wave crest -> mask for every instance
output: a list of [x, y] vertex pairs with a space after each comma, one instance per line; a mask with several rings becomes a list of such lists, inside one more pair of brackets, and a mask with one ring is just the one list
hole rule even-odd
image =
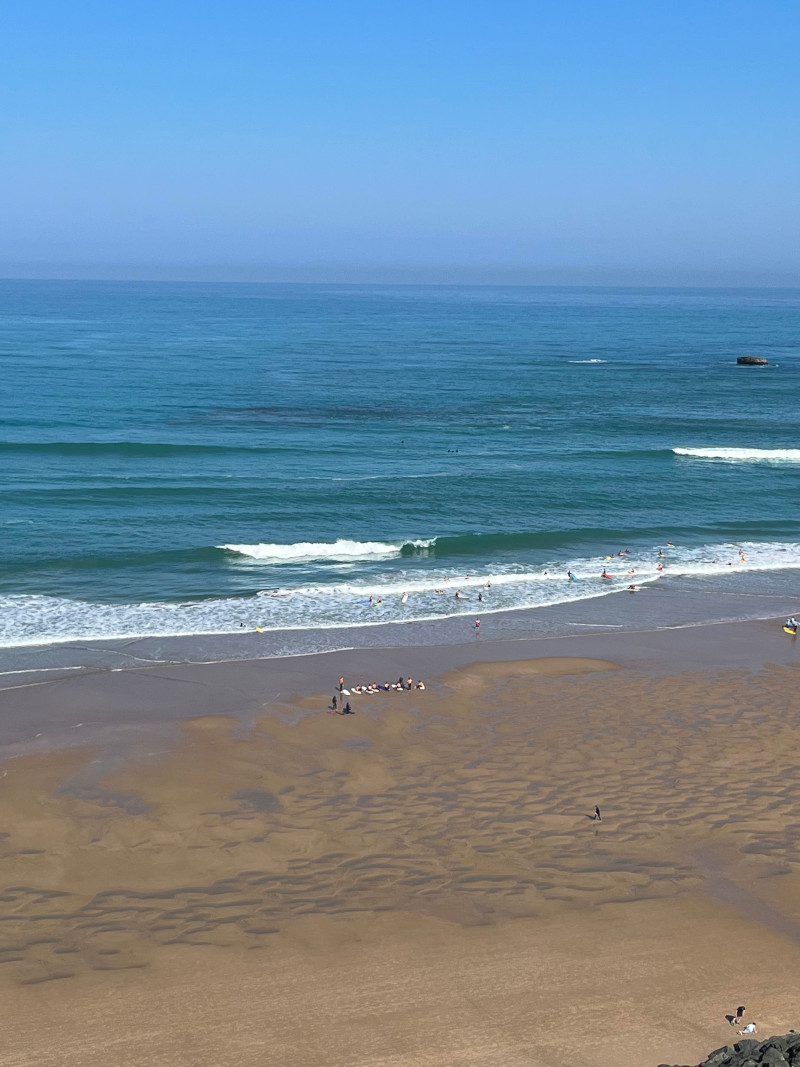
[[720, 447], [684, 448], [676, 447], [671, 450], [677, 455], [701, 459], [719, 460], [729, 462], [800, 462], [800, 449], [767, 449], [732, 447]]
[[434, 545], [435, 539], [391, 543], [381, 542], [362, 542], [344, 539], [340, 539], [333, 543], [304, 542], [289, 544], [225, 544], [218, 547], [222, 550], [270, 564], [295, 563], [325, 560], [338, 561], [350, 561], [362, 559], [373, 559], [422, 554]]

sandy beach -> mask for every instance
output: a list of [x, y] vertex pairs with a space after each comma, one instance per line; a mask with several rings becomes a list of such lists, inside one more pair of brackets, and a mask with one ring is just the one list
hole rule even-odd
[[[450, 646], [367, 650], [283, 660], [9, 677], [2, 698], [3, 877], [0, 895], [0, 977], [8, 1010], [2, 1064], [131, 1064], [430, 1065], [540, 1065], [580, 1058], [598, 1066], [694, 1062], [735, 1036], [724, 1017], [741, 1002], [764, 1033], [796, 1027], [800, 972], [800, 894], [796, 757], [800, 733], [797, 646], [771, 621], [540, 641], [477, 642]], [[338, 674], [350, 681], [424, 676], [428, 690], [352, 698], [353, 717], [325, 713]]]

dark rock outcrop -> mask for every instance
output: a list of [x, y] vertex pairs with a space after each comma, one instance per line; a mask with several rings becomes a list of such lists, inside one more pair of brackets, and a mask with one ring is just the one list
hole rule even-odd
[[741, 356], [737, 358], [737, 364], [747, 366], [764, 366], [768, 365], [768, 361], [766, 358], [754, 356]]
[[[800, 1067], [800, 1034], [793, 1030], [786, 1035], [771, 1037], [760, 1042], [754, 1039], [741, 1039], [731, 1046], [726, 1046], [713, 1051], [698, 1067]], [[663, 1063], [660, 1067], [670, 1067]]]

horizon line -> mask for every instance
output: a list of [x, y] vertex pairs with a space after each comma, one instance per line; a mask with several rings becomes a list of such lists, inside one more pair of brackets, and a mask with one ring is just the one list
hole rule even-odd
[[0, 265], [0, 280], [8, 282], [40, 281], [45, 282], [107, 282], [304, 285], [506, 288], [711, 289], [800, 289], [800, 270], [663, 267], [580, 267], [568, 266], [534, 267], [517, 264], [352, 264], [338, 263], [316, 264], [174, 264], [141, 263], [17, 261]]

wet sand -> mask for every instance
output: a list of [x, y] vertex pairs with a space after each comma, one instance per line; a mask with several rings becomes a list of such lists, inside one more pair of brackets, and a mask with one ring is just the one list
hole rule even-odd
[[[360, 678], [365, 652], [295, 661], [172, 668], [159, 690], [152, 679], [139, 691], [140, 672], [104, 673], [93, 678], [4, 692], [3, 822], [0, 826], [0, 981], [8, 1010], [2, 1064], [326, 1065], [541, 1065], [578, 1059], [599, 1066], [693, 1062], [735, 1036], [723, 1017], [741, 1002], [764, 1033], [796, 1027], [800, 974], [800, 782], [795, 768], [800, 729], [796, 646], [759, 623], [728, 627], [563, 640], [401, 651], [406, 673], [438, 675], [428, 691], [352, 698], [355, 716], [327, 715], [331, 670]], [[254, 706], [257, 671], [271, 686], [268, 703]], [[392, 649], [379, 652], [388, 676]]]

